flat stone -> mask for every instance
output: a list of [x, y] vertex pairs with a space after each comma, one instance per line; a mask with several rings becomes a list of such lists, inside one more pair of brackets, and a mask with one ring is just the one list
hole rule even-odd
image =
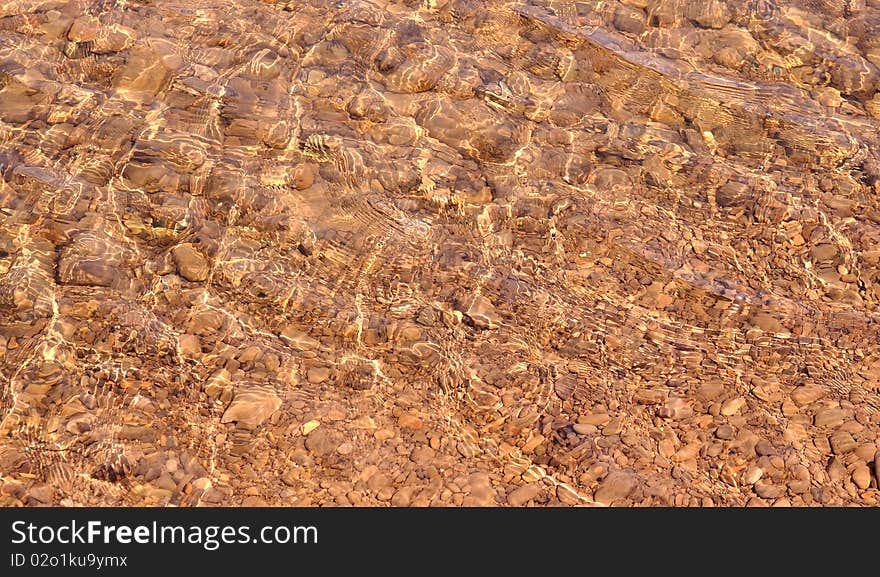
[[327, 429], [322, 427], [313, 431], [306, 437], [305, 444], [306, 449], [318, 456], [322, 456], [329, 455], [335, 452], [340, 443], [335, 434]]
[[391, 505], [395, 507], [406, 507], [410, 506], [415, 488], [411, 486], [406, 486], [397, 490], [391, 497]]
[[256, 346], [251, 346], [246, 348], [238, 355], [237, 360], [242, 363], [252, 362], [259, 359], [263, 357], [263, 351], [260, 347]]
[[423, 425], [422, 419], [416, 415], [406, 413], [401, 415], [398, 421], [401, 427], [412, 429], [421, 429]]
[[736, 397], [736, 398], [727, 400], [723, 403], [720, 411], [722, 415], [727, 416], [731, 416], [737, 413], [744, 406], [746, 402], [743, 397]]
[[185, 356], [194, 357], [201, 355], [202, 351], [200, 341], [198, 336], [190, 334], [181, 334], [178, 338], [180, 353]]
[[810, 404], [822, 398], [826, 395], [826, 391], [822, 387], [815, 385], [806, 385], [797, 388], [792, 392], [791, 397], [794, 402], [800, 407]]
[[102, 25], [98, 19], [92, 16], [88, 15], [75, 18], [68, 32], [68, 39], [74, 42], [82, 43], [94, 41], [97, 38]]
[[191, 482], [191, 486], [198, 491], [205, 491], [211, 488], [212, 484], [210, 478], [206, 477], [202, 477], [195, 479]]
[[507, 504], [514, 507], [521, 507], [525, 505], [540, 494], [542, 490], [542, 485], [538, 483], [532, 483], [530, 484], [524, 485], [510, 492], [507, 496]]
[[485, 297], [480, 295], [474, 297], [469, 306], [466, 315], [476, 327], [483, 329], [490, 329], [495, 328], [499, 325], [501, 318], [495, 310], [494, 304]]
[[172, 255], [175, 262], [182, 277], [192, 282], [200, 282], [206, 280], [208, 276], [210, 268], [207, 258], [192, 245], [193, 244], [185, 243], [172, 248]]
[[692, 442], [678, 450], [675, 454], [672, 455], [671, 460], [675, 462], [681, 462], [690, 460], [696, 458], [699, 454], [700, 450], [702, 447], [702, 443], [698, 442]]
[[716, 437], [723, 440], [732, 440], [735, 436], [735, 430], [730, 424], [725, 424], [718, 427], [715, 432]]
[[851, 452], [857, 447], [857, 443], [851, 434], [845, 431], [837, 431], [831, 435], [829, 441], [833, 452], [838, 455]]
[[591, 425], [599, 427], [604, 426], [610, 422], [611, 416], [605, 413], [596, 413], [583, 415], [578, 417], [578, 423], [586, 425]]
[[379, 428], [373, 435], [376, 440], [383, 441], [393, 438], [397, 435], [394, 430], [389, 428]]
[[856, 448], [854, 452], [855, 456], [862, 462], [868, 462], [873, 461], [873, 457], [877, 451], [877, 447], [875, 443], [863, 443]]
[[594, 500], [605, 505], [611, 505], [616, 502], [626, 499], [635, 489], [638, 484], [637, 478], [632, 473], [621, 471], [615, 471], [608, 474], [595, 492], [594, 496]]
[[32, 486], [28, 491], [28, 494], [31, 498], [36, 500], [43, 504], [53, 504], [55, 497], [55, 491], [52, 486], [45, 484]]
[[307, 377], [308, 382], [314, 384], [319, 384], [328, 380], [330, 375], [330, 369], [327, 367], [313, 367], [308, 370]]
[[315, 168], [309, 164], [300, 164], [293, 169], [292, 176], [292, 183], [295, 188], [299, 190], [303, 190], [312, 186], [315, 180]]
[[758, 481], [754, 486], [754, 490], [759, 497], [766, 499], [776, 499], [784, 495], [786, 491], [786, 487], [785, 486], [762, 482]]
[[830, 479], [836, 483], [841, 481], [847, 477], [848, 475], [846, 468], [839, 457], [833, 457], [829, 462], [826, 470]]
[[416, 463], [429, 463], [436, 457], [436, 451], [428, 445], [423, 445], [414, 448], [410, 454], [410, 460]]
[[776, 448], [770, 442], [765, 439], [760, 439], [755, 445], [755, 451], [757, 455], [764, 456], [769, 456], [776, 455], [778, 452]]
[[780, 334], [787, 334], [788, 332], [778, 318], [769, 313], [763, 312], [758, 312], [750, 318], [750, 323], [755, 327], [769, 333]]
[[368, 479], [367, 484], [368, 487], [371, 491], [376, 492], [383, 488], [388, 487], [392, 485], [392, 479], [386, 474], [382, 472], [377, 472]]
[[710, 381], [700, 384], [696, 392], [696, 398], [701, 401], [708, 402], [716, 399], [724, 393], [724, 384], [719, 381]]
[[280, 333], [281, 338], [290, 346], [296, 350], [304, 351], [308, 351], [316, 349], [320, 343], [315, 339], [309, 336], [295, 326], [287, 326]]
[[762, 478], [764, 471], [760, 467], [752, 466], [748, 468], [743, 476], [743, 481], [745, 484], [752, 485]]
[[126, 26], [114, 23], [113, 25], [103, 27], [103, 32], [92, 44], [91, 51], [97, 54], [106, 54], [114, 52], [119, 52], [129, 48], [134, 44], [137, 34], [134, 30]]
[[150, 38], [128, 51], [125, 65], [119, 69], [113, 80], [113, 87], [121, 97], [134, 102], [142, 103], [151, 101], [158, 93], [164, 89], [169, 79], [174, 72], [183, 66], [183, 61], [172, 43], [168, 40], [156, 38]]
[[221, 423], [235, 422], [248, 428], [253, 429], [261, 425], [276, 411], [280, 408], [282, 401], [273, 391], [257, 388], [253, 388], [236, 394], [232, 402], [221, 418]]
[[110, 287], [124, 279], [128, 274], [122, 269], [125, 264], [125, 249], [117, 240], [102, 234], [83, 233], [76, 236], [72, 243], [62, 250], [58, 260], [57, 275], [61, 283], [73, 285], [88, 286]]
[[846, 419], [846, 411], [839, 408], [825, 408], [817, 411], [814, 418], [814, 423], [816, 426], [833, 428], [842, 425]]
[[571, 427], [577, 434], [584, 435], [594, 434], [599, 430], [595, 425], [584, 423], [576, 423]]
[[828, 261], [834, 258], [838, 252], [838, 248], [835, 244], [825, 243], [816, 246], [811, 249], [811, 255], [814, 262]]
[[485, 507], [497, 505], [496, 498], [496, 491], [492, 486], [489, 476], [485, 473], [474, 473], [469, 476], [468, 483], [465, 488], [465, 495], [462, 501], [462, 506], [469, 507], [474, 506]]
[[788, 491], [792, 493], [797, 495], [805, 493], [810, 490], [811, 484], [809, 480], [797, 480], [793, 481], [788, 481]]

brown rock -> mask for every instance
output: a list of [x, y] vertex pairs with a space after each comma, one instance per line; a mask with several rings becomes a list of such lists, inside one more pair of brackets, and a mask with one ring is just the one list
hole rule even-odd
[[791, 395], [792, 400], [800, 407], [813, 403], [826, 395], [826, 391], [821, 387], [817, 385], [806, 385], [797, 388]]
[[406, 507], [410, 506], [415, 489], [411, 486], [406, 486], [397, 490], [391, 497], [391, 505], [395, 507]]
[[[124, 270], [125, 260], [125, 248], [116, 240], [107, 235], [101, 234], [81, 233], [69, 245], [62, 250], [57, 267], [57, 274], [60, 281], [65, 284], [110, 287], [128, 275]], [[27, 291], [20, 291], [23, 296], [27, 295]]]
[[759, 467], [753, 465], [747, 469], [743, 476], [743, 482], [749, 485], [752, 485], [758, 482], [758, 480], [762, 478], [764, 471]]
[[102, 26], [98, 19], [89, 15], [76, 18], [71, 25], [67, 38], [73, 42], [90, 42], [96, 39]]
[[242, 507], [268, 507], [269, 505], [263, 498], [255, 495], [244, 498], [242, 502]]
[[264, 423], [273, 413], [279, 409], [282, 403], [281, 399], [272, 391], [260, 388], [254, 388], [237, 393], [221, 419], [222, 423], [236, 422], [248, 428], [253, 429]]
[[317, 348], [320, 343], [315, 339], [309, 336], [294, 326], [287, 326], [280, 333], [281, 338], [293, 349], [302, 351], [313, 350]]
[[605, 505], [609, 505], [627, 498], [635, 489], [638, 484], [637, 479], [634, 474], [623, 471], [616, 471], [608, 474], [595, 492], [594, 496], [594, 500]]
[[542, 485], [535, 483], [524, 485], [510, 492], [507, 496], [507, 504], [514, 507], [521, 507], [525, 505], [540, 494], [542, 490]]
[[333, 432], [324, 427], [320, 427], [313, 431], [306, 437], [305, 446], [310, 452], [318, 456], [330, 455], [336, 450], [340, 443]]
[[825, 408], [817, 411], [814, 419], [814, 423], [816, 426], [833, 428], [842, 425], [846, 419], [846, 413], [843, 409], [837, 408]]
[[826, 470], [830, 479], [836, 483], [841, 481], [846, 478], [848, 474], [845, 466], [838, 457], [833, 457], [829, 462]]
[[561, 482], [560, 484], [556, 486], [556, 495], [557, 499], [564, 504], [573, 506], [581, 503], [581, 499], [575, 490], [571, 487]]
[[427, 463], [433, 460], [436, 455], [436, 451], [428, 445], [421, 445], [413, 449], [410, 454], [410, 460], [416, 463]]
[[880, 449], [877, 453], [875, 456], [874, 461], [874, 474], [880, 487]]
[[122, 51], [132, 46], [136, 38], [136, 32], [130, 28], [118, 24], [114, 24], [109, 27], [104, 28], [103, 33], [99, 35], [93, 44], [91, 50], [97, 54], [105, 54]]
[[126, 63], [113, 78], [113, 86], [119, 95], [126, 99], [139, 103], [151, 101], [157, 94], [165, 88], [166, 84], [173, 73], [183, 66], [183, 62], [173, 44], [168, 40], [156, 38], [149, 38], [131, 49], [127, 53]]
[[639, 35], [645, 30], [645, 23], [646, 17], [645, 13], [641, 10], [626, 6], [619, 6], [615, 12], [613, 21], [614, 27], [623, 32]]
[[787, 330], [778, 319], [769, 313], [763, 312], [758, 312], [750, 318], [750, 323], [755, 327], [767, 332], [777, 334], [788, 334]]
[[367, 484], [368, 488], [373, 492], [377, 492], [383, 488], [391, 486], [392, 482], [391, 478], [386, 474], [381, 472], [377, 472], [368, 479]]
[[241, 363], [246, 363], [261, 359], [263, 355], [263, 351], [260, 347], [256, 346], [250, 346], [245, 349], [238, 355], [237, 360]]
[[755, 445], [755, 451], [757, 455], [764, 456], [769, 456], [776, 455], [778, 452], [774, 446], [770, 442], [765, 439], [760, 439]]
[[720, 411], [722, 415], [727, 416], [731, 416], [735, 414], [744, 406], [746, 402], [743, 397], [736, 397], [736, 398], [727, 400], [723, 403]]
[[581, 415], [578, 419], [578, 423], [587, 425], [591, 425], [599, 427], [607, 425], [611, 421], [611, 416], [605, 413], [594, 413], [592, 414]]
[[327, 381], [330, 375], [330, 369], [327, 367], [313, 367], [308, 370], [307, 377], [308, 383], [318, 384]]
[[415, 415], [409, 413], [405, 413], [399, 417], [399, 423], [401, 427], [413, 429], [421, 429], [423, 425], [422, 419]]
[[872, 443], [864, 443], [855, 449], [854, 453], [858, 460], [864, 462], [868, 462], [873, 461], [873, 456], [877, 453], [877, 448], [876, 444]]
[[671, 460], [675, 462], [681, 462], [690, 460], [698, 456], [701, 448], [702, 448], [702, 443], [698, 442], [693, 442], [679, 449], [676, 453], [672, 455]]
[[200, 282], [206, 280], [210, 270], [207, 258], [198, 251], [192, 244], [185, 243], [172, 248], [172, 256], [182, 277], [192, 282]]
[[783, 486], [758, 481], [754, 486], [754, 490], [759, 497], [766, 499], [776, 499], [783, 496], [787, 489]]
[[715, 432], [716, 437], [723, 440], [732, 440], [735, 436], [735, 429], [731, 426], [727, 424], [718, 427]]
[[584, 435], [594, 434], [598, 432], [598, 428], [594, 425], [585, 423], [576, 423], [571, 427], [577, 434]]
[[43, 504], [48, 505], [54, 503], [55, 493], [53, 487], [47, 484], [40, 485], [35, 485], [28, 490], [29, 497]]
[[190, 334], [182, 334], [178, 337], [180, 353], [185, 356], [191, 357], [195, 357], [202, 354], [201, 345], [198, 336]]
[[615, 436], [620, 434], [624, 429], [624, 421], [621, 417], [617, 417], [612, 419], [602, 430], [602, 434], [605, 436]]
[[[873, 98], [865, 103], [865, 108], [868, 113], [875, 118], [880, 119], [880, 92], [877, 92]], [[878, 57], [876, 61], [880, 61]]]
[[871, 483], [871, 473], [869, 467], [863, 464], [858, 464], [854, 469], [852, 473], [852, 479], [856, 486], [863, 490], [869, 488]]
[[705, 28], [712, 28], [716, 29], [723, 28], [730, 20], [731, 16], [728, 7], [720, 0], [705, 0], [707, 1], [691, 4], [687, 4], [685, 12], [688, 18], [696, 22], [701, 26]]
[[712, 401], [720, 396], [724, 391], [724, 386], [722, 382], [718, 381], [709, 381], [700, 385], [696, 393], [696, 398], [704, 402]]
[[380, 428], [373, 434], [374, 438], [380, 441], [387, 440], [395, 437], [396, 434], [394, 430], [389, 428]]
[[824, 244], [819, 244], [811, 249], [811, 255], [814, 262], [828, 261], [833, 259], [838, 254], [838, 248], [835, 244], [826, 243]]
[[850, 433], [845, 431], [836, 431], [830, 438], [830, 444], [834, 454], [839, 455], [853, 451], [858, 445]]
[[295, 188], [299, 190], [303, 190], [310, 187], [314, 184], [315, 176], [315, 170], [313, 166], [309, 164], [300, 164], [295, 167], [292, 172], [292, 183]]
[[[280, 121], [272, 122], [262, 126], [260, 131], [261, 139], [265, 145], [275, 148], [280, 149], [285, 148], [291, 137], [289, 124], [285, 121]], [[294, 179], [294, 187], [296, 183]]]
[[473, 298], [467, 310], [466, 315], [476, 328], [487, 329], [495, 328], [499, 325], [501, 318], [495, 310], [494, 305], [484, 296], [478, 295]]
[[483, 507], [496, 505], [496, 492], [487, 473], [478, 472], [470, 475], [468, 479], [468, 483], [465, 487], [465, 495], [462, 502], [462, 506], [478, 506]]

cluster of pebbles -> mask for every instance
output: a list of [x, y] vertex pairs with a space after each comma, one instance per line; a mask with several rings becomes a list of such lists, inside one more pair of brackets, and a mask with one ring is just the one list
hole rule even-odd
[[511, 505], [778, 506], [880, 505], [880, 0], [615, 0], [609, 1], [321, 0], [0, 0], [0, 505], [349, 505], [440, 506]]

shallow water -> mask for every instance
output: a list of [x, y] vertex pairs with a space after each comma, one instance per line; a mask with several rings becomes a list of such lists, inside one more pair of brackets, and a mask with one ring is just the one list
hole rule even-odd
[[880, 91], [880, 1], [830, 1], [374, 2], [137, 2], [0, 1], [0, 493], [5, 504], [350, 505], [640, 504], [645, 505], [878, 504], [880, 383]]

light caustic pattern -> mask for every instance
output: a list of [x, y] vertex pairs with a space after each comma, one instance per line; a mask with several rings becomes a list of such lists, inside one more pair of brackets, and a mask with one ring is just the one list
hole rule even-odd
[[5, 504], [512, 504], [877, 504], [874, 469], [880, 406], [880, 206], [880, 92], [880, 6], [875, 2], [714, 1], [292, 1], [182, 2], [0, 1], [0, 493]]

